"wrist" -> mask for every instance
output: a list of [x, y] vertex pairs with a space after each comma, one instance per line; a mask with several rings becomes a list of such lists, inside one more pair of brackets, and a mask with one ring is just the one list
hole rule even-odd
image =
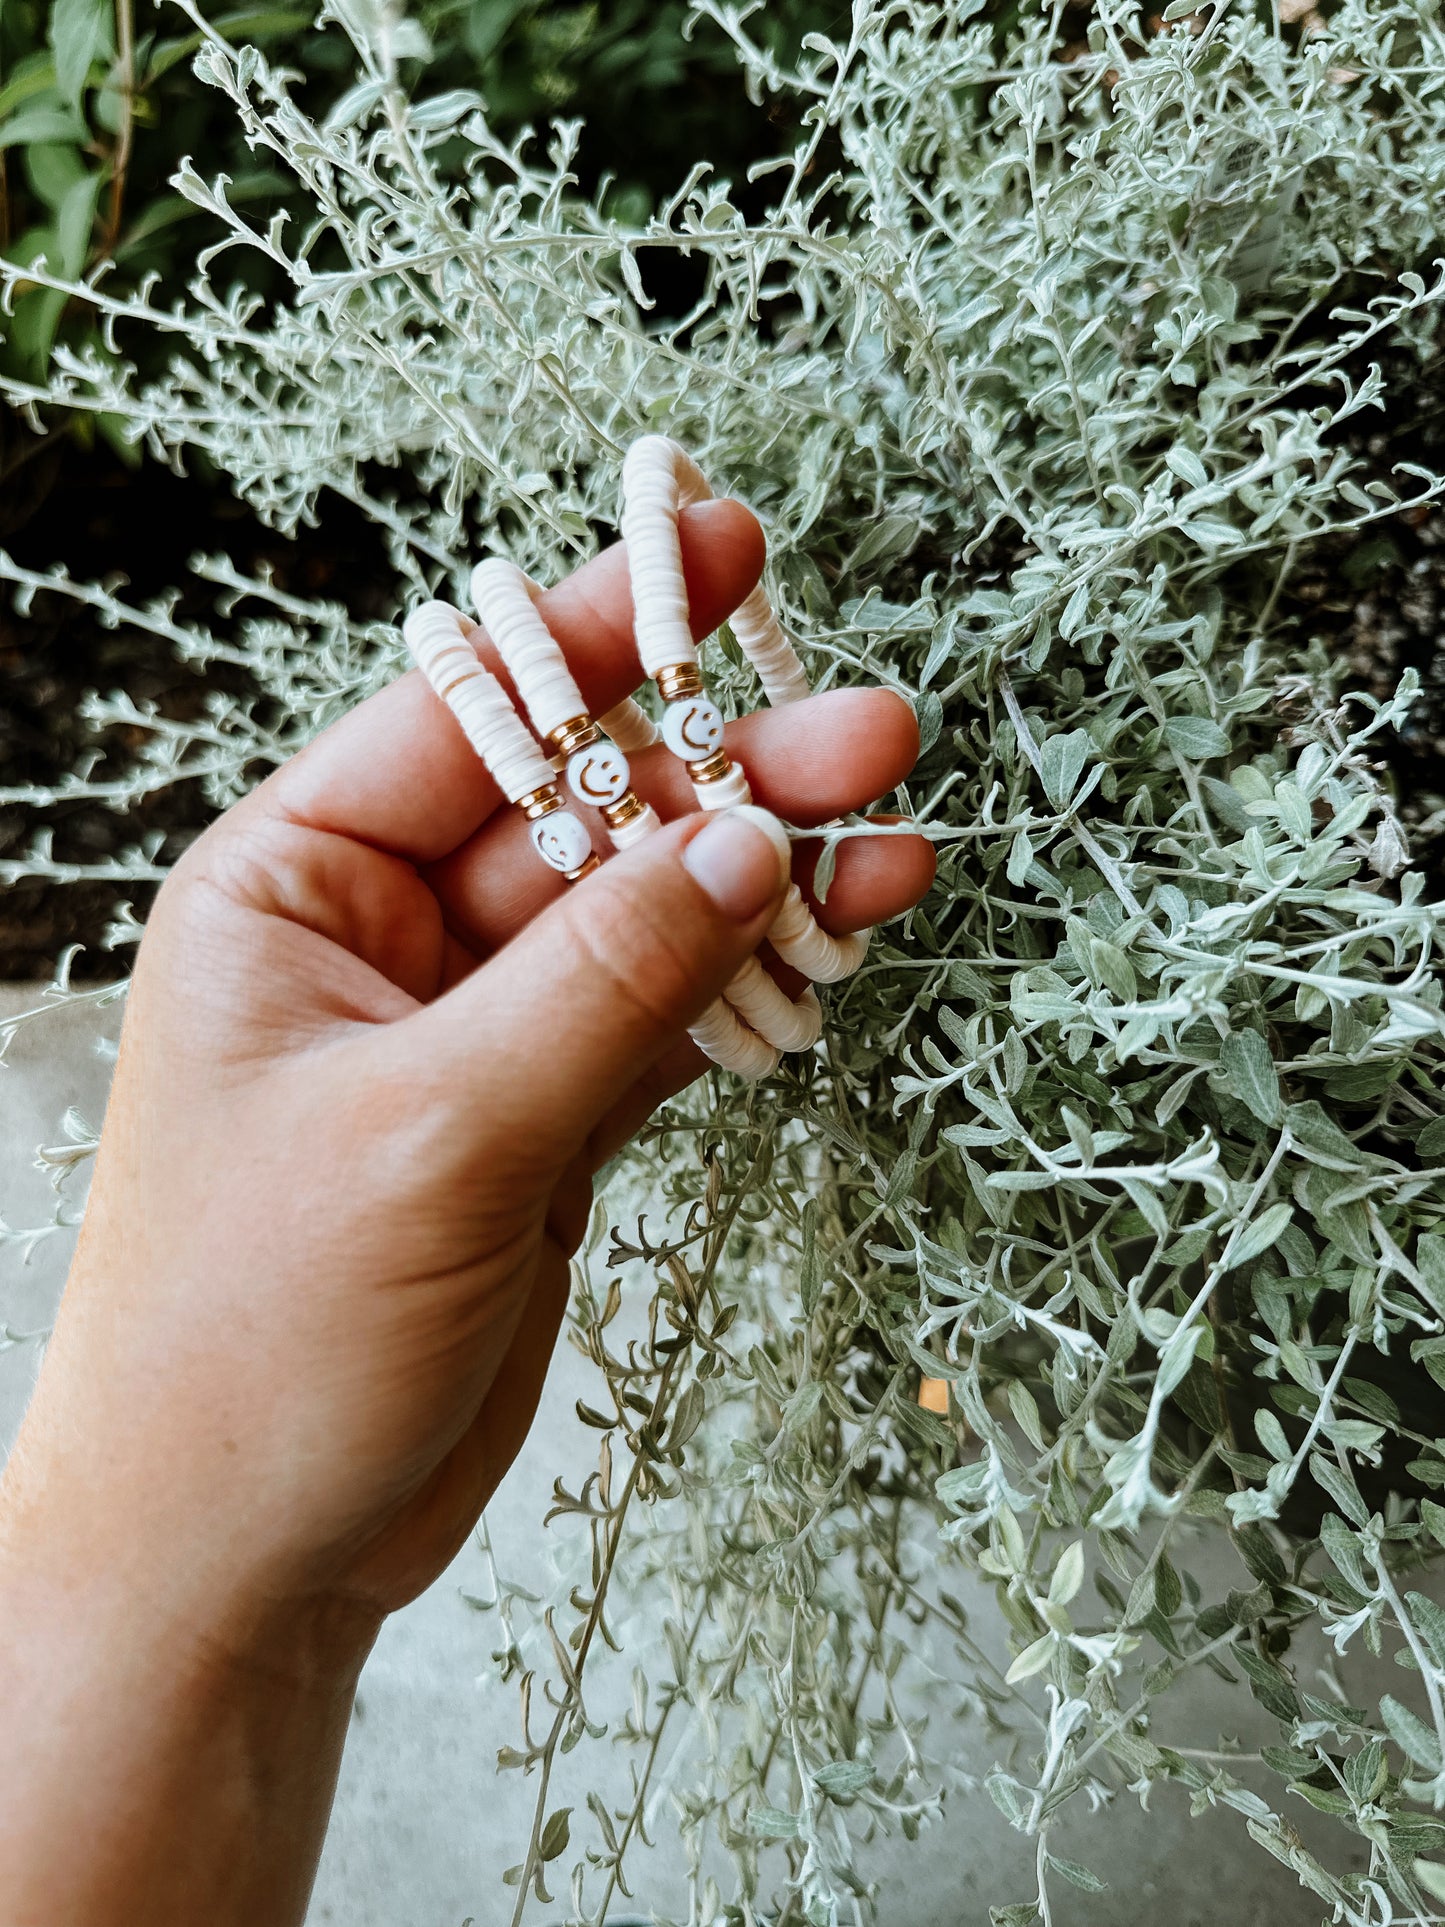
[[204, 1918], [215, 1927], [260, 1919], [279, 1924], [302, 1919], [329, 1808], [357, 1677], [379, 1624], [378, 1614], [335, 1598], [272, 1603], [222, 1588], [207, 1598], [186, 1573], [186, 1547], [171, 1547], [172, 1580], [116, 1531], [88, 1536], [54, 1489], [42, 1529], [14, 1482], [0, 1481], [0, 1644], [6, 1657], [6, 1745], [0, 1765], [0, 1855], [8, 1919], [23, 1927], [110, 1927], [141, 1918], [157, 1927]]

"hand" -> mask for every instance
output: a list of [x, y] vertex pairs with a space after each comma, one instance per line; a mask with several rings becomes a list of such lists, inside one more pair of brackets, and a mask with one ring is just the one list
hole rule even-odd
[[[137, 1692], [164, 1666], [206, 1681], [206, 1746], [239, 1675], [342, 1701], [380, 1617], [426, 1587], [455, 1554], [527, 1433], [565, 1306], [569, 1260], [588, 1222], [593, 1172], [651, 1111], [704, 1067], [683, 1031], [761, 940], [784, 886], [773, 845], [751, 825], [686, 816], [571, 889], [541, 864], [448, 713], [418, 676], [406, 676], [322, 735], [201, 836], [159, 893], [137, 965], [84, 1231], [40, 1383], [3, 1487], [0, 1592], [43, 1645], [72, 1612], [90, 1650], [127, 1625]], [[728, 730], [761, 804], [804, 826], [866, 806], [904, 778], [917, 750], [912, 712], [891, 693], [851, 691], [748, 717]], [[542, 608], [596, 714], [638, 683], [624, 554], [613, 548], [546, 595]], [[846, 841], [821, 919], [839, 933], [901, 913], [931, 882], [931, 847], [922, 837]], [[691, 602], [702, 634], [738, 604], [762, 566], [758, 526], [736, 503], [690, 509], [681, 531]], [[686, 778], [661, 748], [633, 759], [637, 788], [668, 818], [693, 809]], [[72, 1664], [65, 1675], [91, 1754], [109, 1728]], [[153, 1921], [171, 1917], [147, 1873], [108, 1874]], [[291, 1917], [298, 1889], [274, 1866], [262, 1878], [268, 1920]], [[113, 1916], [64, 1909], [47, 1888], [46, 1923]]]

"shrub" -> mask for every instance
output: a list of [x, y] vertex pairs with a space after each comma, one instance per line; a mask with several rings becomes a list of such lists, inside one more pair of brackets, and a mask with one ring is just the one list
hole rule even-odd
[[[250, 152], [233, 117], [213, 115], [189, 71], [202, 33], [167, 10], [136, 9], [135, 0], [11, 0], [0, 17], [0, 253], [22, 268], [39, 257], [72, 278], [106, 267], [128, 288], [153, 274], [182, 286], [195, 252], [196, 208], [171, 188], [170, 175], [184, 156], [207, 175], [227, 172], [229, 200], [262, 223], [280, 210], [304, 220], [308, 203], [288, 169]], [[444, 73], [482, 91], [493, 130], [511, 136], [537, 117], [564, 112], [582, 117], [589, 130], [582, 171], [593, 188], [609, 172], [613, 200], [641, 215], [690, 163], [699, 137], [716, 161], [740, 169], [767, 147], [771, 132], [760, 114], [738, 114], [727, 37], [713, 26], [688, 36], [684, 0], [574, 0], [544, 6], [533, 0], [424, 0], [412, 18], [396, 17], [392, 43], [399, 73], [412, 88]], [[311, 8], [252, 6], [222, 12], [213, 24], [231, 40], [245, 40], [286, 65], [316, 118], [350, 114], [365, 97], [353, 94], [350, 48], [341, 36], [315, 35]], [[17, 277], [13, 311], [0, 331], [0, 369], [18, 380], [42, 380], [58, 333], [72, 343], [98, 339], [86, 305]], [[777, 0], [766, 24], [768, 44], [780, 52], [846, 16], [835, 0]], [[694, 107], [676, 143], [655, 138], [668, 94], [686, 88]], [[277, 282], [271, 263], [256, 255], [245, 264], [252, 282], [269, 291]]]
[[[468, 561], [490, 546], [553, 578], [611, 527], [622, 446], [663, 424], [767, 519], [774, 586], [820, 680], [883, 679], [915, 699], [925, 749], [906, 801], [939, 847], [939, 887], [831, 1001], [825, 1045], [759, 1090], [709, 1079], [660, 1114], [642, 1148], [676, 1214], [598, 1243], [577, 1286], [574, 1337], [598, 1367], [599, 1472], [557, 1504], [592, 1547], [580, 1585], [555, 1613], [553, 1699], [503, 1761], [536, 1773], [538, 1820], [514, 1873], [519, 1903], [570, 1855], [577, 1916], [598, 1919], [618, 1889], [674, 1709], [700, 1708], [713, 1748], [683, 1806], [700, 1920], [728, 1905], [698, 1856], [710, 1830], [735, 1859], [739, 1892], [781, 1918], [833, 1922], [868, 1878], [870, 1837], [965, 1799], [942, 1732], [907, 1712], [913, 1614], [937, 1626], [997, 1744], [986, 1790], [1036, 1847], [1037, 1893], [999, 1899], [1004, 1927], [1059, 1918], [1060, 1885], [1097, 1883], [1052, 1849], [1061, 1816], [1169, 1782], [1228, 1810], [1342, 1922], [1428, 1917], [1445, 1880], [1445, 1620], [1416, 1577], [1445, 1536], [1445, 1440], [1432, 1432], [1445, 1355], [1441, 929], [1373, 760], [1414, 687], [1381, 704], [1343, 689], [1289, 584], [1314, 545], [1431, 505], [1445, 479], [1374, 455], [1361, 426], [1389, 401], [1381, 367], [1428, 363], [1438, 331], [1445, 112], [1439, 8], [1422, 0], [1347, 1], [1299, 31], [1225, 3], [1158, 24], [1101, 0], [1071, 43], [1056, 8], [1000, 32], [978, 6], [858, 0], [847, 36], [777, 62], [724, 0], [700, 9], [734, 37], [752, 90], [806, 103], [804, 135], [767, 176], [767, 213], [747, 219], [730, 184], [699, 168], [649, 220], [627, 226], [570, 192], [575, 131], [512, 148], [462, 92], [405, 99], [376, 16], [347, 0], [360, 77], [355, 118], [319, 129], [257, 51], [206, 38], [196, 70], [230, 100], [252, 145], [314, 200], [313, 228], [252, 230], [218, 184], [181, 177], [218, 232], [182, 312], [48, 277], [117, 325], [165, 330], [178, 358], [150, 383], [95, 355], [61, 355], [52, 400], [109, 414], [169, 460], [204, 453], [261, 515], [294, 529], [336, 494], [368, 513], [404, 596], [461, 589]], [[146, 786], [195, 781], [220, 805], [399, 666], [395, 631], [287, 598], [206, 558], [219, 624], [206, 634], [103, 589], [5, 571], [21, 590], [76, 595], [252, 682], [188, 722], [97, 699], [94, 721], [147, 733], [139, 756], [76, 776], [121, 806]], [[632, 1791], [615, 1801], [598, 1766], [586, 1841], [548, 1797], [554, 1764], [589, 1732], [583, 1694], [615, 1585], [663, 1602], [672, 1664], [631, 1720]], [[1195, 1757], [1171, 1715], [1170, 1685], [1208, 1665], [1280, 1726], [1255, 1765]], [[1291, 1647], [1308, 1629], [1400, 1658], [1399, 1683], [1361, 1708], [1295, 1674]], [[993, 1582], [1015, 1657], [992, 1673], [950, 1588], [961, 1570]], [[650, 317], [649, 264], [674, 253], [706, 266], [706, 299], [682, 322]], [[227, 294], [216, 278], [235, 248], [260, 250], [290, 292], [272, 303]], [[612, 1338], [631, 1264], [654, 1274], [642, 1340]], [[1335, 1820], [1335, 1847], [1308, 1851], [1289, 1821], [1300, 1800]], [[731, 701], [751, 694], [725, 630], [712, 669]], [[1238, 1583], [1222, 1587], [1200, 1549], [1231, 1543]], [[919, 1405], [919, 1375], [948, 1383], [946, 1414]]]

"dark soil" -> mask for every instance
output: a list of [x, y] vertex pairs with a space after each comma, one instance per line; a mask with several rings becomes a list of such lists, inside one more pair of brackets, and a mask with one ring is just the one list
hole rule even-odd
[[[1430, 897], [1445, 896], [1445, 507], [1436, 503], [1392, 516], [1362, 534], [1318, 545], [1298, 566], [1282, 605], [1293, 610], [1303, 639], [1322, 640], [1339, 666], [1342, 687], [1362, 690], [1383, 701], [1394, 692], [1403, 671], [1413, 668], [1421, 678], [1421, 696], [1403, 727], [1383, 740], [1381, 752], [1409, 838], [1411, 858], [1426, 872]], [[1411, 419], [1404, 433], [1376, 432], [1364, 448], [1374, 467], [1404, 494], [1420, 485], [1390, 473], [1391, 463], [1409, 459], [1437, 468], [1445, 456], [1445, 403]]]
[[[127, 578], [127, 600], [141, 601], [183, 585], [177, 616], [218, 626], [207, 586], [188, 580], [187, 560], [195, 551], [226, 552], [245, 571], [267, 563], [279, 585], [295, 594], [332, 598], [367, 616], [386, 613], [389, 580], [374, 532], [359, 513], [340, 503], [296, 542], [261, 526], [224, 486], [202, 478], [179, 478], [153, 461], [131, 469], [104, 444], [88, 448], [63, 433], [27, 449], [27, 429], [11, 420], [4, 424], [8, 476], [0, 498], [0, 540], [16, 562], [41, 573], [63, 562], [78, 580]], [[226, 686], [220, 665], [201, 675], [173, 659], [155, 638], [133, 631], [105, 629], [87, 608], [60, 594], [42, 592], [26, 618], [17, 615], [8, 594], [0, 602], [0, 786], [54, 783], [94, 741], [77, 710], [86, 691], [119, 689], [175, 718], [198, 713], [207, 690]], [[121, 893], [112, 882], [70, 884], [28, 879], [9, 887], [0, 906], [0, 981], [47, 977], [66, 946], [83, 944], [73, 975], [101, 981], [123, 966], [103, 945]], [[125, 815], [87, 801], [60, 805], [43, 812], [0, 806], [0, 860], [23, 852], [41, 824], [53, 831], [53, 855], [66, 862], [100, 863], [155, 832], [164, 834], [163, 861], [177, 856], [213, 813], [196, 786], [182, 784], [143, 798]], [[143, 919], [154, 886], [123, 891]], [[229, 688], [244, 689], [244, 675], [230, 670]]]

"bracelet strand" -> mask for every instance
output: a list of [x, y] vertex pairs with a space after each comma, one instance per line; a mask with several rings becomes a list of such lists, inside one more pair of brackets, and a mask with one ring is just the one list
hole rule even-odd
[[[604, 740], [590, 716], [563, 653], [535, 605], [540, 589], [514, 564], [504, 558], [488, 558], [472, 572], [471, 593], [476, 612], [503, 661], [532, 724], [556, 762], [564, 765], [568, 783], [578, 800], [600, 810], [616, 848], [626, 848], [660, 825], [654, 810], [636, 797], [625, 755]], [[821, 1012], [815, 997], [807, 996], [796, 1005], [754, 959], [727, 988], [723, 997], [774, 1054], [768, 1069], [775, 1067], [778, 1051], [812, 1047], [821, 1031]], [[735, 1034], [740, 1027], [715, 1016], [702, 1031], [702, 1046], [730, 1068], [762, 1062], [762, 1053]]]
[[432, 600], [409, 613], [402, 627], [409, 651], [437, 694], [445, 701], [500, 790], [530, 823], [532, 844], [544, 861], [570, 881], [577, 881], [599, 867], [585, 823], [566, 807], [551, 769], [497, 681], [480, 661], [461, 613], [447, 603]]
[[[711, 498], [711, 490], [690, 456], [670, 438], [654, 435], [633, 442], [623, 462], [621, 526], [628, 553], [639, 655], [665, 704], [661, 737], [685, 764], [701, 808], [723, 808], [752, 800], [746, 773], [723, 748], [723, 718], [705, 692], [692, 632], [677, 520], [684, 506]], [[778, 956], [813, 982], [834, 982], [856, 971], [867, 953], [872, 933], [864, 930], [839, 940], [823, 930], [794, 883], [768, 936]], [[796, 701], [809, 692], [806, 673], [759, 583], [732, 617], [735, 635], [773, 703]]]

